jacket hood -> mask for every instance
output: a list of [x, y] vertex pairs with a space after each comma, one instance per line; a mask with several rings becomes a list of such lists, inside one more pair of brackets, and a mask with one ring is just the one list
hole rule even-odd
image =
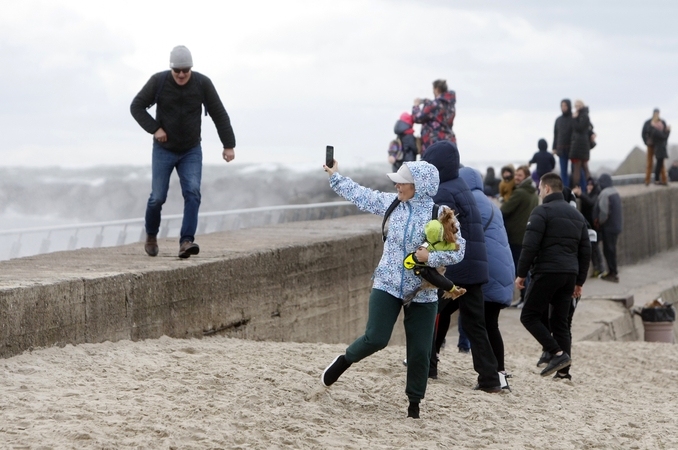
[[398, 120], [395, 125], [394, 128], [394, 133], [397, 134], [403, 134], [409, 131], [412, 133], [414, 132], [412, 125], [402, 120]]
[[567, 104], [568, 111], [564, 113], [561, 114], [564, 116], [571, 116], [572, 114], [572, 105], [570, 99], [564, 99], [561, 101], [561, 105], [563, 102]]
[[579, 110], [579, 115], [589, 115], [589, 108], [588, 106], [584, 106], [583, 108]]
[[431, 164], [438, 170], [441, 183], [458, 178], [460, 162], [459, 153], [456, 144], [446, 140], [442, 140], [435, 143], [427, 148], [421, 159]]
[[531, 177], [527, 177], [526, 179], [522, 181], [519, 185], [516, 186], [516, 189], [521, 188], [519, 189], [524, 189], [529, 193], [531, 194], [537, 191], [537, 189]]
[[424, 196], [432, 197], [437, 193], [440, 182], [438, 171], [434, 166], [424, 161], [417, 161], [413, 162], [404, 162], [410, 170], [414, 179], [415, 191], [414, 199], [420, 199]]
[[548, 145], [545, 139], [544, 140], [543, 138], [538, 141], [538, 147], [540, 152], [546, 152], [548, 147]]
[[500, 175], [502, 178], [503, 180], [503, 174], [505, 171], [509, 171], [511, 175], [511, 178], [512, 180], [515, 174], [515, 169], [512, 163], [508, 165], [504, 166], [501, 168]]
[[478, 190], [483, 191], [484, 185], [481, 173], [477, 170], [469, 167], [464, 167], [459, 170], [459, 175], [467, 184], [471, 190]]
[[613, 182], [611, 177], [608, 173], [603, 173], [599, 178], [598, 183], [602, 189], [608, 188], [613, 186]]
[[453, 103], [453, 105], [456, 101], [456, 97], [454, 91], [449, 91], [444, 93], [437, 97], [436, 96], [436, 100], [448, 103]]

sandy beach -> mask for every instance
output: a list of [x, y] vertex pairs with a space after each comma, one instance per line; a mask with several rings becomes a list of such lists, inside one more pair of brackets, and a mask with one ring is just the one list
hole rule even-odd
[[541, 350], [531, 338], [521, 335], [506, 342], [507, 368], [513, 375], [510, 393], [490, 394], [471, 390], [476, 378], [469, 355], [457, 353], [454, 345], [441, 355], [440, 378], [430, 382], [420, 420], [406, 419], [404, 347], [392, 346], [355, 365], [329, 390], [319, 383], [320, 372], [346, 346], [342, 345], [255, 342], [216, 336], [199, 340], [164, 338], [139, 342], [123, 341], [36, 350], [0, 361], [0, 448], [21, 449], [95, 448], [100, 449], [138, 448], [161, 449], [250, 448], [255, 449], [296, 448], [442, 448], [523, 448], [527, 449], [636, 448], [678, 448], [676, 416], [678, 412], [678, 345], [639, 342], [575, 342], [571, 382], [540, 377], [535, 364]]

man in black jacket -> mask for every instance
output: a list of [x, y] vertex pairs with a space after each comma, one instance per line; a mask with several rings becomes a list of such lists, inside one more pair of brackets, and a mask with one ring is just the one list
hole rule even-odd
[[[175, 167], [180, 180], [184, 202], [184, 213], [180, 236], [179, 258], [186, 258], [199, 253], [199, 246], [194, 242], [201, 199], [200, 189], [202, 168], [201, 129], [201, 110], [204, 103], [205, 113], [211, 116], [223, 146], [222, 156], [228, 162], [234, 159], [235, 139], [228, 115], [210, 79], [202, 74], [192, 71], [193, 62], [190, 51], [184, 46], [176, 46], [170, 54], [170, 70], [154, 74], [133, 100], [130, 107], [131, 114], [143, 129], [153, 135], [152, 180], [152, 190], [147, 206], [145, 218], [146, 239], [145, 250], [149, 256], [156, 256], [158, 252], [157, 235], [160, 226], [162, 205], [166, 202], [170, 177]], [[147, 111], [153, 104], [157, 104], [155, 120]]]
[[[543, 203], [534, 209], [529, 219], [524, 239], [515, 282], [517, 288], [522, 288], [529, 269], [532, 274], [532, 280], [527, 290], [525, 303], [521, 315], [521, 321], [525, 327], [539, 342], [544, 350], [553, 356], [546, 367], [541, 373], [542, 376], [548, 376], [571, 365], [571, 341], [568, 319], [569, 310], [572, 306], [572, 299], [580, 297], [589, 266], [591, 249], [585, 217], [564, 200], [562, 180], [556, 173], [549, 173], [542, 177], [540, 183], [540, 193]], [[550, 330], [541, 321], [542, 315], [548, 310], [551, 305]]]
[[556, 119], [554, 129], [553, 151], [559, 158], [561, 176], [564, 186], [569, 186], [568, 165], [569, 167], [569, 152], [571, 144], [572, 130], [572, 108], [570, 99], [562, 99], [561, 106], [562, 115]]
[[489, 271], [482, 219], [474, 197], [467, 183], [459, 175], [459, 153], [455, 144], [449, 141], [439, 141], [428, 147], [422, 158], [437, 168], [441, 177], [438, 192], [432, 199], [438, 204], [450, 207], [456, 214], [461, 226], [461, 233], [466, 241], [465, 257], [460, 263], [447, 267], [445, 275], [458, 286], [466, 289], [466, 293], [457, 299], [448, 303], [441, 301], [439, 305], [439, 315], [438, 331], [433, 343], [435, 347], [431, 359], [430, 377], [437, 378], [437, 361], [436, 354], [439, 352], [450, 322], [450, 315], [459, 309], [463, 329], [471, 343], [471, 350], [474, 368], [479, 375], [477, 389], [487, 392], [500, 392], [502, 384], [499, 379], [496, 360], [486, 331], [482, 285], [489, 281]]

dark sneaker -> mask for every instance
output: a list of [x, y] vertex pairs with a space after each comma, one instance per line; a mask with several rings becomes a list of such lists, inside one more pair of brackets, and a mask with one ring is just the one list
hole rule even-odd
[[338, 355], [334, 360], [323, 372], [321, 376], [321, 381], [324, 386], [328, 387], [335, 383], [339, 378], [351, 365], [345, 358], [345, 355]]
[[550, 360], [551, 360], [552, 356], [549, 352], [545, 351], [544, 351], [541, 356], [537, 364], [537, 368], [538, 367], [546, 366]]
[[554, 355], [550, 361], [545, 369], [541, 372], [541, 376], [547, 376], [551, 375], [555, 372], [571, 365], [571, 357], [566, 353], [564, 352], [560, 355]]
[[147, 235], [144, 247], [146, 253], [150, 256], [154, 257], [158, 255], [159, 249], [157, 241], [157, 236], [152, 236], [147, 234]]
[[190, 241], [185, 241], [180, 245], [180, 250], [178, 256], [180, 258], [188, 258], [192, 255], [197, 255], [200, 250], [198, 244]]
[[419, 419], [420, 417], [419, 403], [417, 403], [410, 401], [410, 403], [408, 409], [408, 413], [407, 418]]
[[599, 279], [610, 282], [619, 283], [619, 278], [617, 275], [609, 273], [602, 274], [604, 275], [599, 276]]
[[556, 372], [553, 378], [557, 380], [560, 379], [564, 379], [571, 380], [572, 378], [570, 374], [568, 373], [564, 373]]
[[483, 391], [487, 393], [498, 393], [502, 392], [502, 388], [501, 386], [487, 387], [482, 387], [478, 384], [472, 389], [475, 390], [479, 390]]
[[458, 350], [459, 353], [468, 354], [470, 354], [470, 349], [459, 347]]

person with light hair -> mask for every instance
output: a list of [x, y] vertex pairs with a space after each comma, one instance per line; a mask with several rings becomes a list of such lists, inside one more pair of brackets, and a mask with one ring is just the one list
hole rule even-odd
[[651, 176], [654, 160], [656, 160], [654, 173], [655, 183], [667, 186], [667, 174], [664, 161], [668, 156], [667, 149], [667, 141], [670, 133], [671, 127], [667, 125], [665, 121], [660, 118], [660, 110], [655, 108], [651, 119], [647, 120], [644, 124], [642, 131], [642, 137], [647, 147], [647, 160], [645, 182], [646, 186], [650, 184]]
[[569, 157], [572, 163], [571, 187], [580, 186], [582, 190], [586, 190], [586, 183], [590, 175], [588, 164], [590, 157], [590, 152], [592, 145], [592, 140], [595, 136], [592, 131], [593, 129], [589, 116], [589, 109], [582, 99], [577, 99], [574, 104], [575, 110], [572, 116], [572, 136]]

